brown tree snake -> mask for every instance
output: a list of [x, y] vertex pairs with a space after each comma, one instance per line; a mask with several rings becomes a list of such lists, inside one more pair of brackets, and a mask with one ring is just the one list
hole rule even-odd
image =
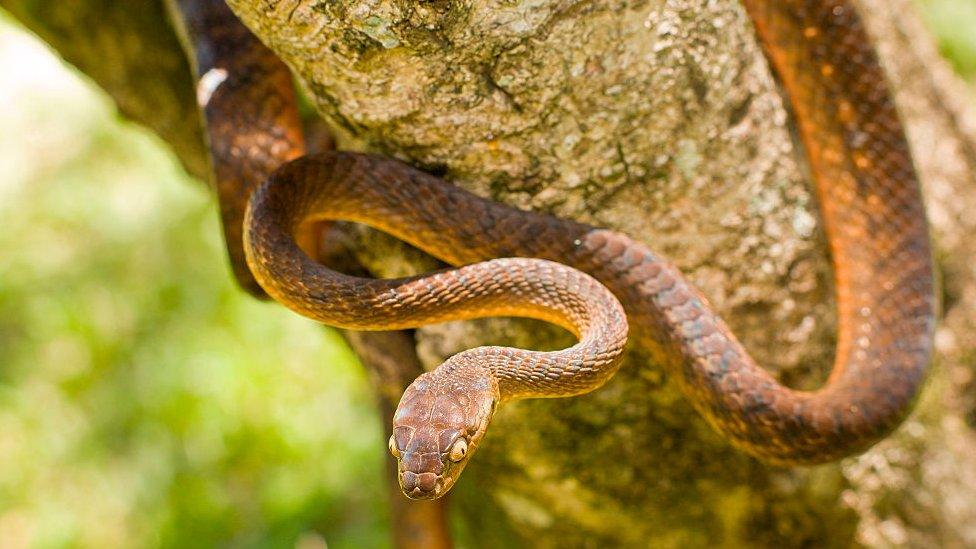
[[[742, 0], [769, 61], [787, 93], [814, 178], [834, 268], [839, 332], [834, 368], [823, 388], [805, 393], [785, 387], [754, 362], [697, 289], [669, 261], [625, 235], [488, 201], [397, 161], [364, 154], [338, 153], [305, 156], [288, 71], [269, 51], [241, 39], [243, 28], [218, 17], [207, 1], [179, 0], [176, 4], [194, 55], [229, 251], [239, 281], [253, 292], [260, 288], [293, 310], [330, 325], [358, 330], [389, 330], [484, 316], [526, 316], [557, 323], [579, 336], [579, 344], [557, 352], [539, 352], [499, 347], [481, 347], [459, 353], [415, 381], [404, 394], [395, 417], [389, 451], [398, 459], [400, 487], [411, 498], [437, 498], [449, 490], [481, 441], [498, 404], [516, 398], [573, 396], [599, 388], [618, 368], [629, 325], [635, 341], [680, 379], [685, 395], [714, 428], [742, 450], [772, 464], [810, 464], [833, 460], [864, 450], [891, 431], [907, 415], [923, 381], [929, 361], [935, 312], [933, 269], [925, 214], [906, 138], [881, 66], [860, 18], [850, 0]], [[300, 245], [308, 225], [324, 220], [356, 221], [379, 228], [459, 268], [398, 280], [372, 280], [343, 275], [313, 261]]]

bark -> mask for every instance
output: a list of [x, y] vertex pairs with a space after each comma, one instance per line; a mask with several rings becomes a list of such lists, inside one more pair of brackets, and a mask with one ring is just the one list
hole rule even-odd
[[[504, 202], [622, 230], [670, 256], [701, 287], [757, 359], [793, 386], [810, 389], [823, 381], [832, 356], [834, 324], [829, 265], [814, 200], [793, 141], [791, 123], [745, 17], [735, 0], [535, 1], [530, 2], [363, 0], [230, 0], [231, 8], [290, 65], [343, 148], [379, 151], [430, 169], [473, 191]], [[815, 468], [771, 469], [731, 449], [697, 417], [662, 370], [636, 355], [606, 387], [582, 398], [517, 402], [499, 412], [484, 446], [453, 493], [463, 539], [471, 546], [494, 546], [507, 542], [546, 546], [769, 544], [773, 545], [963, 546], [976, 544], [976, 441], [973, 394], [976, 357], [976, 245], [968, 237], [976, 227], [976, 133], [966, 92], [943, 65], [907, 1], [860, 0], [895, 85], [922, 176], [942, 274], [945, 313], [938, 332], [936, 366], [915, 414], [891, 437], [862, 456]], [[493, 320], [418, 329], [417, 350], [428, 368], [462, 348], [489, 342], [546, 348], [567, 343], [565, 335], [534, 323]], [[435, 262], [380, 235], [359, 229], [357, 258], [379, 277], [430, 269]], [[35, 28], [44, 28], [45, 14], [17, 7], [47, 2], [2, 0]], [[157, 129], [182, 120], [175, 108], [150, 118]], [[59, 49], [86, 43], [55, 36], [49, 39]], [[78, 52], [72, 62], [98, 74]], [[160, 79], [157, 86], [179, 86], [177, 80]]]

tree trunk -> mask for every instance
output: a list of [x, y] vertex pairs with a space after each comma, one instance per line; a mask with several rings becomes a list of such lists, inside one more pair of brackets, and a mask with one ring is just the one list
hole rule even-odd
[[[344, 149], [377, 151], [407, 160], [495, 200], [623, 231], [669, 256], [700, 286], [755, 358], [795, 388], [812, 388], [821, 383], [831, 362], [835, 327], [830, 268], [812, 190], [807, 182], [789, 118], [743, 11], [735, 0], [465, 2], [232, 0], [227, 3], [290, 66]], [[635, 353], [607, 387], [580, 398], [527, 401], [508, 405], [497, 415], [486, 442], [452, 495], [468, 545], [489, 547], [511, 540], [535, 546], [781, 545], [959, 546], [976, 544], [976, 444], [973, 393], [976, 356], [976, 244], [969, 237], [976, 227], [976, 133], [959, 84], [940, 61], [907, 1], [860, 0], [897, 92], [921, 172], [943, 273], [944, 313], [937, 340], [938, 361], [915, 414], [895, 434], [860, 457], [816, 468], [770, 468], [734, 450], [704, 424], [661, 368]], [[491, 320], [418, 329], [418, 352], [428, 368], [463, 348], [489, 343], [545, 348], [567, 344], [567, 334], [525, 321]], [[358, 259], [379, 277], [429, 270], [432, 261], [382, 235], [359, 229]], [[4, 4], [93, 76], [101, 65], [77, 49], [85, 41], [43, 31], [56, 27], [40, 8], [51, 1], [1, 0]], [[181, 109], [138, 117], [170, 140], [160, 128], [191, 127]], [[187, 101], [178, 79], [159, 78], [153, 87], [175, 86], [168, 93]], [[147, 48], [172, 48], [166, 40], [143, 41]], [[188, 167], [199, 152], [180, 152]], [[96, 79], [120, 100], [127, 95]], [[93, 1], [88, 9], [114, 10]]]

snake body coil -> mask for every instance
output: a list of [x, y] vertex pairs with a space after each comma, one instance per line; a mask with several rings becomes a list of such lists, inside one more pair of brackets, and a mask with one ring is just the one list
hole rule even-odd
[[[250, 268], [269, 294], [296, 311], [334, 325], [356, 329], [393, 329], [459, 318], [505, 314], [552, 320], [582, 335], [580, 344], [564, 352], [542, 353], [492, 347], [463, 352], [419, 379], [406, 391], [396, 416], [390, 451], [399, 459], [401, 486], [410, 497], [438, 497], [450, 488], [482, 437], [497, 404], [510, 398], [572, 395], [597, 388], [615, 369], [626, 326], [615, 301], [587, 276], [553, 263], [499, 257], [541, 258], [586, 272], [607, 287], [622, 303], [638, 342], [680, 379], [685, 394], [701, 414], [737, 447], [777, 465], [826, 462], [865, 449], [892, 430], [907, 414], [924, 378], [930, 354], [934, 316], [933, 276], [925, 214], [907, 142], [881, 68], [858, 15], [848, 0], [743, 0], [768, 57], [789, 96], [816, 185], [835, 271], [839, 327], [836, 362], [824, 387], [808, 393], [786, 388], [756, 364], [707, 302], [674, 265], [625, 235], [501, 205], [478, 197], [396, 161], [366, 155], [336, 153], [300, 158], [281, 167], [251, 198], [243, 239]], [[323, 219], [359, 221], [384, 230], [450, 263], [469, 266], [405, 280], [373, 281], [340, 275], [310, 260], [297, 246], [294, 236], [305, 223]]]

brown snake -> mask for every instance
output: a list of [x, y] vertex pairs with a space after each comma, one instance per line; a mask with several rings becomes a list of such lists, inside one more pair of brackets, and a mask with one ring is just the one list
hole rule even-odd
[[[772, 464], [809, 464], [832, 460], [863, 450], [890, 432], [907, 415], [924, 379], [930, 354], [935, 304], [932, 262], [924, 210], [909, 150], [885, 77], [858, 15], [849, 0], [743, 0], [767, 56], [788, 94], [815, 181], [834, 267], [839, 327], [835, 366], [824, 387], [807, 393], [786, 388], [756, 364], [699, 292], [674, 265], [625, 235], [490, 202], [396, 161], [362, 154], [333, 153], [299, 158], [281, 167], [252, 195], [244, 228], [244, 245], [253, 276], [271, 296], [300, 313], [335, 326], [365, 330], [399, 329], [454, 319], [502, 315], [538, 317], [561, 325], [581, 336], [578, 345], [552, 354], [488, 346], [463, 352], [418, 379], [406, 390], [397, 412], [389, 450], [399, 459], [400, 485], [409, 497], [434, 498], [448, 491], [482, 439], [498, 403], [514, 398], [568, 396], [596, 389], [616, 371], [628, 324], [607, 288], [620, 300], [639, 343], [680, 379], [683, 390], [700, 413], [735, 445]], [[311, 260], [295, 241], [307, 225], [328, 218], [362, 222], [387, 232], [461, 268], [401, 280], [373, 280], [345, 276]], [[227, 160], [215, 155], [218, 164], [240, 162], [254, 146]], [[261, 170], [241, 168], [237, 174], [253, 175]], [[211, 130], [211, 141], [228, 138]], [[514, 256], [540, 259], [494, 259]]]

